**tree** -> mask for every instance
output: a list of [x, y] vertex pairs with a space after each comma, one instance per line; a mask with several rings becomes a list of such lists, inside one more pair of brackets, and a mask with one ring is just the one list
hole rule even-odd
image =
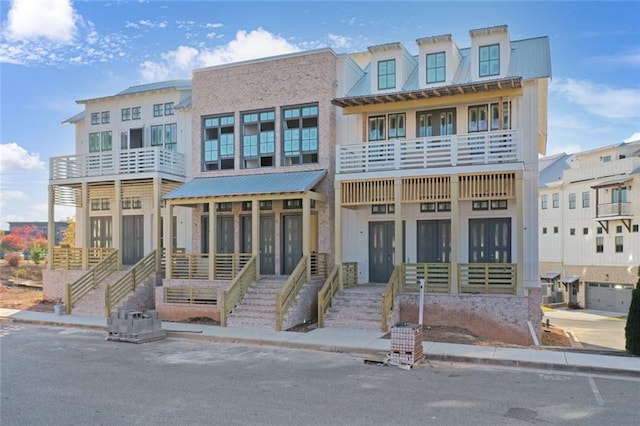
[[47, 240], [43, 238], [38, 239], [33, 241], [29, 252], [29, 256], [30, 260], [34, 262], [37, 266], [42, 260], [44, 260], [47, 253], [48, 244]]
[[73, 217], [69, 217], [67, 220], [67, 227], [63, 234], [63, 237], [61, 243], [62, 247], [75, 247], [76, 229], [76, 223]]
[[635, 288], [632, 292], [632, 298], [625, 328], [626, 350], [630, 353], [636, 355], [640, 355], [640, 267], [638, 267], [638, 280]]

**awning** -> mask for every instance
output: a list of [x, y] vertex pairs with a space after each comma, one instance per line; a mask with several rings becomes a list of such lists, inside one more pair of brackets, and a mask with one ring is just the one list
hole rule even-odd
[[327, 170], [316, 170], [312, 171], [305, 171], [240, 175], [196, 178], [164, 195], [164, 200], [241, 196], [292, 193], [305, 193], [314, 188], [327, 174]]
[[561, 274], [561, 272], [557, 271], [548, 271], [543, 275], [539, 278], [546, 280], [552, 280], [558, 278]]
[[580, 276], [576, 275], [568, 275], [561, 279], [560, 282], [566, 284], [570, 284], [575, 282], [579, 280]]
[[620, 185], [627, 182], [632, 180], [634, 176], [627, 175], [625, 176], [613, 179], [602, 181], [597, 184], [592, 186], [593, 189], [595, 189], [614, 186]]

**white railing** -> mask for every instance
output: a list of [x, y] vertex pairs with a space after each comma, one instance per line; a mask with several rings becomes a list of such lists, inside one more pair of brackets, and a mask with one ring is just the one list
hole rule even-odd
[[50, 158], [50, 179], [54, 180], [98, 176], [122, 174], [133, 174], [153, 172], [161, 172], [179, 176], [186, 176], [186, 167], [184, 154], [153, 147], [118, 151], [56, 157]]
[[619, 216], [632, 216], [631, 207], [631, 203], [625, 202], [619, 203], [615, 202], [615, 203], [598, 204], [597, 209], [597, 213], [596, 217]]
[[336, 173], [355, 173], [424, 168], [516, 162], [523, 161], [521, 132], [514, 130], [442, 136], [414, 139], [403, 139], [399, 140], [342, 145], [336, 146]]

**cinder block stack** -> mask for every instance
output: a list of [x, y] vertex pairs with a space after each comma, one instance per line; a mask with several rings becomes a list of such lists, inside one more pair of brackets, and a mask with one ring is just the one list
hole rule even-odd
[[408, 365], [412, 366], [417, 362], [423, 359], [422, 336], [422, 327], [416, 324], [402, 323], [397, 323], [391, 330], [391, 351], [389, 355], [389, 363], [397, 365]]
[[158, 312], [154, 310], [148, 311], [143, 315], [142, 312], [126, 309], [119, 309], [116, 313], [107, 318], [108, 332], [107, 340], [116, 341], [121, 341], [137, 343], [142, 343], [162, 339], [166, 337], [166, 331], [161, 328], [161, 320]]

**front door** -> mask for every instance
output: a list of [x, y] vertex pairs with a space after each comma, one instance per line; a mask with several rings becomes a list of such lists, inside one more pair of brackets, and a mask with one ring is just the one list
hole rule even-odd
[[240, 241], [240, 253], [252, 253], [252, 216], [240, 216], [240, 232], [241, 236]]
[[511, 263], [511, 218], [492, 218], [488, 219], [469, 219], [469, 263]]
[[292, 273], [302, 256], [302, 215], [285, 215], [283, 218], [283, 243], [282, 247], [283, 253], [283, 264], [282, 275], [288, 275]]
[[384, 221], [382, 222], [369, 222], [369, 282], [376, 283], [387, 283], [393, 271], [394, 265], [394, 247], [395, 223], [392, 221]]
[[144, 257], [144, 215], [128, 215], [122, 217], [122, 263], [125, 265], [133, 265]]
[[420, 263], [437, 263], [441, 262], [446, 263], [450, 262], [451, 220], [422, 220], [417, 222], [417, 261]]
[[234, 253], [234, 216], [219, 216], [217, 219], [217, 230], [216, 235], [217, 239], [216, 246], [216, 253]]
[[270, 275], [275, 275], [275, 227], [274, 216], [270, 215], [260, 217], [260, 270], [261, 274]]
[[95, 247], [104, 248], [112, 247], [112, 217], [91, 217], [91, 247]]

